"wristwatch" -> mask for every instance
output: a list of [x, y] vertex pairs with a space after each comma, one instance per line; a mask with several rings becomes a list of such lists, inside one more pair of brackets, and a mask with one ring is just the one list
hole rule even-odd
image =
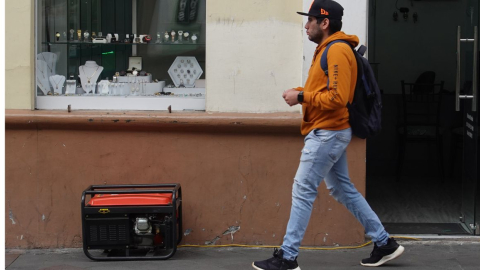
[[302, 91], [300, 91], [297, 97], [298, 102], [302, 103], [304, 100], [304, 92]]

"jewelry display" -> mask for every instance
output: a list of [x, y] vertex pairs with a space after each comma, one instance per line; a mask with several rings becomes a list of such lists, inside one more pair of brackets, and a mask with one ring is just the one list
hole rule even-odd
[[103, 95], [109, 95], [110, 93], [109, 88], [110, 82], [107, 80], [103, 80], [98, 83], [99, 89], [100, 94]]
[[143, 38], [143, 42], [145, 43], [149, 43], [152, 39], [150, 35], [145, 35]]
[[[46, 71], [45, 73], [44, 68], [39, 68], [38, 66], [39, 66], [43, 65], [39, 62], [37, 62], [37, 66], [37, 70], [41, 73], [43, 79], [46, 79], [46, 74], [45, 76]], [[42, 62], [46, 65], [46, 62], [45, 64], [43, 60]]]
[[[39, 1], [39, 8], [34, 10], [39, 25], [35, 29], [35, 49], [36, 47], [34, 94], [39, 96], [33, 102], [38, 109], [64, 110], [69, 103], [78, 110], [161, 110], [170, 104], [177, 110], [202, 110], [203, 101], [185, 99], [203, 96], [197, 92], [205, 92], [203, 69], [206, 63], [204, 55], [206, 46], [204, 30], [205, 26], [203, 14], [198, 22], [181, 24], [173, 7], [180, 1], [185, 5], [185, 22], [189, 22], [190, 2], [197, 3], [198, 0], [158, 1], [136, 1]], [[181, 55], [194, 55], [202, 60], [201, 65], [194, 57]], [[186, 98], [183, 100], [173, 100], [176, 98]], [[114, 12], [113, 17], [108, 12]], [[170, 89], [164, 89], [169, 84]]]
[[43, 95], [47, 95], [47, 93], [51, 90], [50, 83], [48, 77], [48, 67], [46, 62], [42, 60], [37, 60], [36, 63], [36, 78], [37, 84], [40, 89], [43, 93]]
[[183, 41], [183, 33], [185, 33], [181, 30], [179, 30], [178, 33], [178, 41], [181, 42]]
[[195, 57], [178, 56], [172, 64], [168, 71], [169, 75], [176, 87], [184, 87], [191, 88], [195, 87], [196, 80], [200, 78], [203, 73], [203, 71]]
[[65, 95], [75, 95], [76, 93], [76, 80], [72, 80], [70, 79], [66, 81], [66, 88]]
[[83, 89], [85, 93], [86, 94], [90, 94], [91, 92], [92, 96], [94, 93], [95, 95], [96, 83], [88, 83], [84, 85], [83, 84]]
[[91, 42], [96, 43], [107, 43], [107, 39], [103, 38], [98, 38], [98, 37], [96, 38]]
[[92, 82], [91, 81], [91, 78], [96, 74], [99, 68], [98, 66], [97, 69], [95, 71], [90, 77], [87, 75], [88, 83]]
[[54, 89], [55, 94], [56, 93], [63, 94], [63, 88], [65, 81], [65, 76], [59, 75], [54, 75], [49, 78], [50, 82]]
[[49, 95], [59, 96], [59, 94], [54, 92], [53, 95], [51, 91], [50, 91], [46, 94]]
[[55, 53], [47, 52], [42, 52], [37, 55], [36, 75], [38, 86], [42, 91], [44, 95], [51, 89], [49, 79], [50, 76], [55, 75], [55, 66], [58, 58]]
[[117, 83], [118, 82], [118, 78], [120, 75], [119, 71], [118, 73], [117, 71], [113, 77], [113, 78], [112, 82]]
[[49, 77], [50, 76], [55, 74], [55, 67], [57, 60], [57, 56], [55, 53], [47, 52], [41, 52], [43, 53], [39, 53], [39, 55], [40, 57], [37, 56], [38, 61], [39, 60], [43, 60], [47, 65], [49, 73]]
[[164, 34], [165, 42], [168, 42], [170, 37], [168, 32], [167, 30]]
[[93, 84], [93, 92], [95, 89], [94, 87], [104, 68], [103, 67], [98, 65], [95, 61], [86, 61], [85, 65], [79, 67], [79, 77], [83, 88], [88, 94], [92, 89], [92, 85], [89, 84]]
[[130, 58], [129, 56], [129, 61], [128, 70], [143, 70], [143, 62], [142, 57], [135, 56], [131, 56]]
[[115, 95], [113, 96], [117, 95], [116, 86], [117, 83], [111, 82], [113, 83], [110, 83], [108, 84], [109, 90], [110, 95]]

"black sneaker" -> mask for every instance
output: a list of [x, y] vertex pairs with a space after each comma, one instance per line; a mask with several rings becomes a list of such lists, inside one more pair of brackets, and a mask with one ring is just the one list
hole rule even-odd
[[370, 255], [370, 258], [363, 259], [361, 262], [361, 266], [367, 266], [374, 267], [379, 266], [383, 264], [400, 256], [404, 251], [404, 247], [398, 244], [393, 238], [389, 238], [387, 244], [387, 245], [379, 247], [374, 243], [374, 248]]
[[259, 270], [300, 270], [300, 268], [296, 260], [291, 261], [284, 259], [283, 258], [283, 250], [275, 248], [274, 250], [273, 257], [269, 259], [261, 261], [256, 261], [252, 263], [253, 268]]

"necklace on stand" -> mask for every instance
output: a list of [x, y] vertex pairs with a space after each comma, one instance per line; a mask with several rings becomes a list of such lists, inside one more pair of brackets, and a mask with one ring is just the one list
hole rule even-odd
[[49, 67], [51, 66], [49, 65], [47, 60], [45, 58], [42, 52], [41, 54], [40, 54], [46, 63], [48, 68], [49, 68], [51, 73], [53, 74], [53, 67]]
[[95, 75], [97, 72], [100, 66], [98, 66], [95, 72], [89, 77], [86, 73], [84, 67], [82, 67], [84, 73], [88, 80], [88, 83], [90, 83], [92, 77], [95, 76]]
[[37, 71], [38, 69], [41, 73], [44, 79], [46, 79], [46, 77], [43, 70], [37, 66]]
[[37, 80], [37, 83], [41, 85], [42, 88], [45, 88], [41, 82], [39, 81], [41, 80]]
[[[58, 89], [58, 83], [59, 85], [60, 81], [64, 80], [63, 79], [61, 76], [60, 79], [57, 83], [57, 81], [54, 81], [56, 80], [52, 78], [52, 79], [56, 86], [56, 89]], [[62, 86], [63, 88], [63, 85]]]

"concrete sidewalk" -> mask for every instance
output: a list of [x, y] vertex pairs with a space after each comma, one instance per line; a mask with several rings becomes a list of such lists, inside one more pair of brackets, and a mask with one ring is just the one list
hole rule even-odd
[[[95, 270], [112, 269], [139, 269], [200, 270], [241, 270], [252, 269], [251, 265], [252, 261], [270, 258], [274, 249], [246, 248], [180, 248], [172, 259], [164, 261], [158, 261], [100, 262], [92, 261], [86, 257], [81, 249], [37, 250], [6, 250], [6, 270], [31, 270], [35, 269], [54, 270], [68, 270], [91, 269]], [[404, 254], [399, 258], [383, 266], [383, 268], [404, 269], [480, 269], [480, 239], [461, 240], [407, 241], [398, 240], [406, 249]], [[374, 246], [369, 246], [357, 249], [336, 250], [322, 251], [302, 250], [298, 259], [299, 265], [302, 270], [317, 269], [366, 269], [358, 264], [362, 258], [368, 257]]]

